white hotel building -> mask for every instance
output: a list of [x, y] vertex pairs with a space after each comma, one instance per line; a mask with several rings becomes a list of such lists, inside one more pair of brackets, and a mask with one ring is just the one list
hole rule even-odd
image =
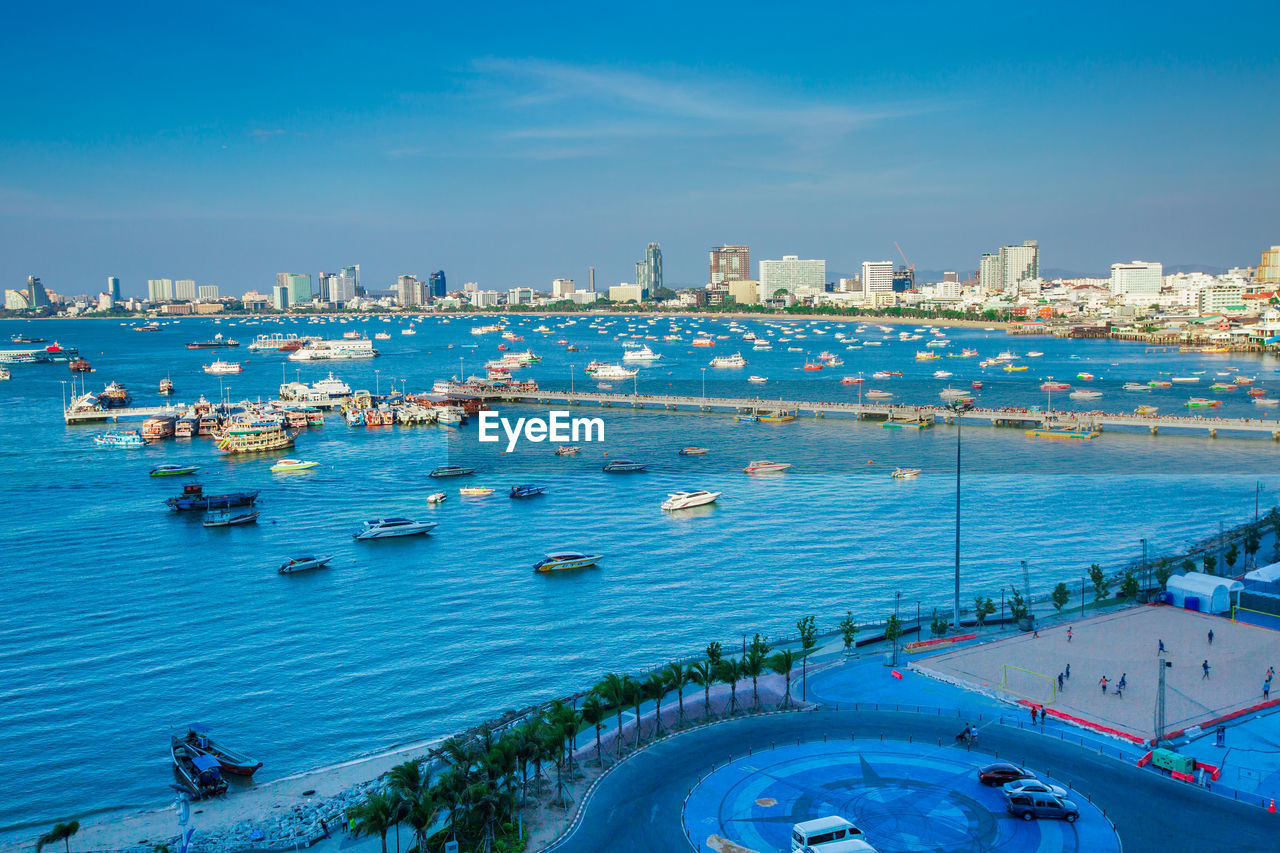
[[778, 290], [784, 290], [793, 294], [810, 295], [824, 292], [826, 281], [826, 260], [802, 260], [794, 256], [785, 256], [780, 260], [760, 260], [759, 265], [760, 292], [762, 299], [771, 299]]

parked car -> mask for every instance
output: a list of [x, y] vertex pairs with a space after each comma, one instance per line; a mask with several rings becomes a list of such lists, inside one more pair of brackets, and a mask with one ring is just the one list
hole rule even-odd
[[1055, 818], [1065, 820], [1069, 823], [1074, 823], [1079, 817], [1078, 807], [1069, 800], [1045, 793], [1018, 793], [1007, 797], [1007, 809], [1010, 814], [1026, 821], [1041, 818]]
[[1035, 794], [1049, 794], [1062, 799], [1069, 798], [1067, 790], [1058, 786], [1049, 784], [1033, 778], [1026, 778], [1002, 784], [1002, 790], [1007, 797], [1017, 793]]
[[793, 824], [791, 850], [803, 853], [875, 853], [874, 848], [866, 842], [862, 831], [848, 820], [837, 816], [830, 816]]
[[1034, 779], [1033, 775], [1022, 768], [1007, 762], [996, 762], [979, 768], [979, 781], [983, 784], [990, 786], [1002, 785], [1008, 782], [1024, 779]]

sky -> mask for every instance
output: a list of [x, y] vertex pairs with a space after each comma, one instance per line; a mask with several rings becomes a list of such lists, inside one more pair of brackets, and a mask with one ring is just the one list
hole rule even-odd
[[543, 290], [561, 275], [584, 283], [593, 264], [598, 288], [629, 279], [650, 240], [662, 244], [667, 283], [698, 286], [707, 280], [707, 249], [722, 243], [748, 244], [754, 261], [790, 254], [827, 259], [829, 274], [857, 272], [863, 260], [900, 260], [894, 241], [918, 269], [971, 271], [983, 252], [1031, 238], [1040, 241], [1042, 267], [1103, 276], [1112, 262], [1138, 259], [1222, 267], [1252, 264], [1280, 238], [1280, 56], [1268, 47], [1280, 22], [1280, 5], [848, 3], [444, 4], [258, 3], [11, 4], [0, 39], [0, 287], [20, 287], [31, 273], [62, 294], [95, 293], [118, 274], [126, 294], [144, 294], [147, 278], [193, 278], [232, 294], [271, 286], [278, 271], [316, 273], [359, 262], [366, 287], [387, 287], [400, 274], [445, 270], [451, 287], [473, 280], [488, 290], [530, 285]]

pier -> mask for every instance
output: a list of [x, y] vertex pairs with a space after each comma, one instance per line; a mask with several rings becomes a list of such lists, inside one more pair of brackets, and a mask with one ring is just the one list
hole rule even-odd
[[736, 413], [779, 409], [820, 418], [839, 416], [888, 422], [953, 421], [958, 417], [968, 423], [1027, 428], [1065, 425], [1102, 431], [1106, 428], [1133, 428], [1147, 430], [1154, 435], [1168, 430], [1205, 434], [1216, 438], [1219, 432], [1261, 435], [1280, 441], [1280, 419], [1238, 418], [1061, 411], [1041, 411], [1010, 408], [972, 408], [959, 413], [942, 405], [923, 405], [745, 398], [648, 395], [590, 392], [538, 391], [533, 393], [476, 394], [488, 403], [501, 402], [522, 404], [646, 408]]
[[181, 416], [190, 409], [190, 404], [174, 403], [170, 405], [146, 407], [122, 407], [107, 409], [87, 409], [74, 411], [70, 409], [64, 410], [64, 419], [66, 423], [97, 422], [116, 421], [161, 416]]

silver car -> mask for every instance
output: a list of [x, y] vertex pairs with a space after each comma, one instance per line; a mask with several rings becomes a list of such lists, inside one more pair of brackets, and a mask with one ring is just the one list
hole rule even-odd
[[1071, 800], [1062, 799], [1051, 794], [1017, 793], [1007, 797], [1007, 811], [1012, 815], [1027, 821], [1039, 818], [1053, 818], [1062, 819], [1072, 824], [1080, 817], [1078, 808]]
[[1006, 797], [1019, 793], [1038, 794], [1050, 794], [1061, 799], [1069, 798], [1067, 790], [1058, 786], [1049, 784], [1033, 778], [1028, 778], [1004, 783], [1001, 787]]

